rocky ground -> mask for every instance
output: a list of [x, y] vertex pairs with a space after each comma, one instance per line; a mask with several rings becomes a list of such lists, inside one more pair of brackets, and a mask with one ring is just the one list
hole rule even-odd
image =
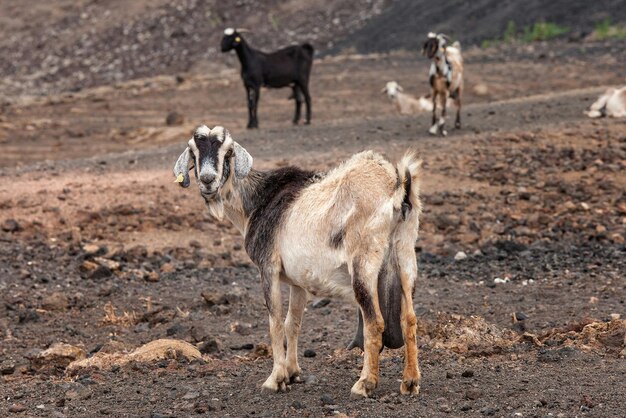
[[[222, 62], [212, 72], [176, 71], [177, 76], [157, 75], [40, 97], [8, 96], [0, 115], [0, 416], [293, 416], [624, 416], [626, 255], [626, 122], [618, 120], [588, 120], [581, 112], [609, 85], [623, 82], [624, 45], [606, 42], [589, 45], [563, 43], [520, 45], [513, 49], [468, 50], [463, 129], [441, 139], [426, 136], [430, 115], [398, 116], [379, 90], [393, 78], [415, 95], [426, 91], [427, 64], [413, 54], [343, 55], [317, 61], [313, 78], [314, 117], [312, 126], [290, 126], [292, 104], [286, 91], [263, 91], [259, 112], [262, 130], [246, 132], [242, 90], [236, 71]], [[336, 300], [313, 299], [307, 309], [299, 347], [305, 383], [292, 385], [288, 394], [263, 395], [259, 387], [271, 370], [267, 319], [256, 272], [242, 248], [242, 239], [230, 224], [211, 220], [194, 188], [183, 190], [173, 183], [171, 168], [195, 125], [225, 125], [255, 158], [258, 169], [294, 164], [324, 171], [358, 150], [374, 148], [395, 160], [408, 148], [417, 150], [424, 159], [422, 197], [425, 206], [418, 248], [420, 275], [415, 299], [423, 380], [420, 396], [408, 399], [397, 394], [402, 368], [402, 350], [383, 352], [381, 383], [371, 400], [352, 400], [348, 395], [363, 362], [359, 352], [344, 350], [355, 326], [355, 308]]]

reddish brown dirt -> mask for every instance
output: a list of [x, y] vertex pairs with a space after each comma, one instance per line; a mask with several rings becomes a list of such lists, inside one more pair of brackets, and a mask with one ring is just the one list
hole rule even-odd
[[[292, 107], [286, 91], [263, 91], [260, 107], [261, 131], [244, 131], [243, 91], [236, 73], [217, 63], [207, 72], [185, 74], [182, 84], [169, 77], [155, 77], [36, 99], [16, 99], [0, 113], [0, 224], [0, 366], [0, 417], [23, 405], [23, 416], [316, 416], [340, 413], [350, 416], [624, 416], [623, 383], [626, 377], [624, 324], [610, 314], [625, 316], [626, 260], [626, 123], [619, 120], [588, 120], [581, 113], [607, 85], [620, 81], [613, 56], [577, 54], [565, 60], [514, 58], [499, 60], [500, 50], [467, 51], [467, 86], [462, 129], [440, 139], [426, 136], [430, 116], [399, 117], [379, 92], [387, 80], [396, 79], [413, 93], [426, 92], [426, 63], [406, 54], [333, 58], [316, 63], [313, 79], [314, 117], [312, 126], [290, 126]], [[371, 400], [351, 400], [349, 394], [363, 360], [358, 353], [344, 351], [354, 327], [355, 309], [338, 301], [307, 309], [300, 347], [315, 350], [316, 357], [300, 359], [308, 384], [293, 384], [288, 394], [262, 395], [259, 387], [272, 368], [264, 344], [269, 344], [267, 320], [256, 272], [242, 249], [242, 239], [231, 225], [211, 220], [194, 188], [183, 190], [173, 183], [171, 168], [196, 124], [223, 125], [251, 152], [259, 169], [291, 164], [326, 170], [356, 151], [372, 148], [395, 159], [410, 147], [424, 158], [423, 200], [425, 207], [418, 249], [420, 276], [415, 301], [420, 323], [419, 341], [423, 383], [419, 397], [406, 399], [397, 393], [402, 369], [401, 350], [383, 352], [381, 384]], [[145, 343], [165, 336], [198, 344], [205, 353], [202, 362], [177, 358], [67, 373], [61, 364], [38, 365], [35, 354], [60, 341], [81, 347], [88, 353], [129, 351]], [[186, 117], [183, 126], [168, 127], [163, 123], [169, 110], [177, 110]], [[473, 86], [486, 83], [488, 96], [476, 96]], [[522, 311], [528, 319], [513, 325], [511, 317]], [[469, 254], [464, 261], [453, 260], [458, 250]]]

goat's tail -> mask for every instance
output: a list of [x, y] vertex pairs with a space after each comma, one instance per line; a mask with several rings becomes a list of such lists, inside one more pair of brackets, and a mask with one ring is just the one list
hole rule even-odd
[[304, 43], [303, 45], [302, 43], [302, 48], [306, 51], [311, 58], [313, 57], [314, 53], [314, 47], [309, 43]]
[[419, 197], [421, 181], [420, 171], [422, 160], [417, 157], [414, 152], [407, 152], [397, 164], [396, 167], [398, 174], [398, 182], [399, 186], [394, 195], [394, 207], [401, 210], [402, 219], [406, 220], [412, 212], [417, 218], [421, 212], [421, 203]]

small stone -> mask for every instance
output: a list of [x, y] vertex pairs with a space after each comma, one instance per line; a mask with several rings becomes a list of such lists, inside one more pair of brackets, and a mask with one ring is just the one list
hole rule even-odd
[[160, 276], [158, 272], [154, 271], [149, 271], [151, 272], [146, 272], [144, 275], [144, 280], [148, 281], [149, 282], [157, 282], [160, 280]]
[[317, 300], [313, 302], [311, 306], [316, 309], [319, 308], [321, 308], [327, 306], [331, 301], [330, 299], [326, 298], [320, 298], [322, 299], [317, 299]]
[[32, 363], [35, 368], [41, 368], [45, 366], [61, 368], [65, 368], [72, 361], [84, 359], [86, 358], [86, 352], [81, 348], [64, 343], [56, 343], [47, 349], [41, 352], [33, 358]]
[[466, 398], [471, 400], [475, 400], [481, 397], [482, 393], [479, 389], [475, 388], [471, 388], [466, 391], [465, 396]]
[[161, 267], [161, 272], [164, 273], [171, 273], [175, 271], [175, 267], [174, 266], [172, 263], [164, 263]]
[[459, 409], [462, 411], [468, 411], [472, 409], [472, 407], [468, 404], [465, 404], [461, 405]]
[[322, 403], [322, 405], [334, 405], [335, 403], [334, 399], [329, 395], [327, 394], [323, 394], [320, 399]]
[[467, 258], [467, 254], [465, 252], [461, 251], [458, 251], [454, 257], [454, 260], [457, 261], [465, 260]]
[[463, 377], [469, 378], [474, 376], [474, 371], [469, 369], [464, 371], [463, 371], [461, 375]]
[[303, 403], [297, 400], [296, 400], [292, 402], [291, 406], [295, 409], [304, 409], [305, 407]]
[[597, 234], [602, 234], [606, 232], [606, 228], [605, 226], [598, 224], [595, 229]]
[[82, 249], [85, 254], [89, 256], [100, 256], [104, 255], [107, 251], [107, 247], [91, 243], [86, 243], [88, 244], [83, 245]]
[[9, 360], [5, 360], [0, 363], [0, 374], [3, 375], [9, 375], [14, 373], [15, 371], [15, 363]]
[[305, 379], [305, 385], [314, 385], [320, 382], [316, 375], [308, 375]]
[[454, 377], [453, 373], [452, 373], [448, 371], [447, 373], [446, 371], [446, 378], [448, 379], [452, 379]]
[[496, 413], [496, 409], [489, 407], [485, 407], [481, 409], [480, 410], [481, 414], [488, 416], [491, 416], [495, 414]]
[[304, 357], [309, 358], [315, 357], [316, 356], [316, 352], [312, 349], [305, 349], [304, 353]]
[[252, 325], [248, 323], [242, 323], [236, 322], [230, 325], [230, 327], [231, 331], [243, 336], [248, 335], [252, 332]]
[[436, 401], [438, 405], [438, 410], [441, 412], [448, 413], [452, 411], [452, 409], [445, 398], [438, 398]]
[[200, 393], [198, 392], [187, 392], [182, 398], [182, 399], [189, 400], [195, 399], [199, 397], [200, 397]]
[[8, 411], [12, 413], [20, 413], [26, 411], [27, 409], [25, 405], [18, 403], [14, 403], [16, 404], [12, 404], [9, 408]]
[[22, 229], [19, 223], [14, 219], [7, 219], [2, 223], [1, 227], [3, 231], [8, 232], [17, 232], [21, 230]]
[[67, 309], [69, 305], [68, 299], [66, 295], [59, 292], [55, 292], [43, 298], [41, 305], [42, 308], [47, 311], [63, 311]]
[[176, 111], [173, 111], [168, 113], [166, 117], [166, 125], [169, 126], [179, 126], [183, 124], [184, 122], [184, 116]]

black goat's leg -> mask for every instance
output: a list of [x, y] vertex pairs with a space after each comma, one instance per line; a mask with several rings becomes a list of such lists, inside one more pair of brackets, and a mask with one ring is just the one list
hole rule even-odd
[[309, 92], [308, 85], [303, 84], [299, 86], [303, 94], [305, 99], [306, 109], [306, 119], [305, 124], [310, 124], [311, 120], [311, 116], [312, 112], [311, 107], [312, 106], [311, 99]]
[[258, 128], [258, 117], [257, 115], [258, 105], [260, 98], [260, 87], [255, 87], [253, 91], [254, 95], [253, 108], [253, 124], [252, 128]]
[[255, 118], [255, 114], [254, 110], [255, 106], [255, 96], [254, 89], [255, 88], [246, 86], [247, 101], [249, 118], [247, 128], [250, 129], [257, 127], [254, 122]]
[[301, 116], [302, 95], [301, 94], [299, 86], [295, 84], [292, 89], [293, 89], [293, 97], [295, 101], [295, 113], [293, 121], [293, 124], [298, 124]]

